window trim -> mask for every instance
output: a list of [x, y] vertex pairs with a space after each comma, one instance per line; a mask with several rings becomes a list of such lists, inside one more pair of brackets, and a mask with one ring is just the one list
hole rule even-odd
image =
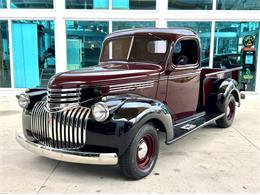
[[174, 49], [177, 43], [184, 40], [194, 40], [197, 44], [197, 50], [198, 48], [197, 53], [198, 51], [197, 55], [200, 55], [200, 45], [199, 37], [197, 36], [184, 36], [186, 37], [182, 37], [178, 38], [175, 42], [172, 42], [172, 44], [169, 58], [170, 62], [171, 65], [173, 69], [178, 70], [192, 69], [197, 68], [200, 66], [200, 56], [197, 58], [197, 62], [193, 64], [182, 65], [180, 66], [181, 65], [176, 65], [172, 62], [173, 52]]

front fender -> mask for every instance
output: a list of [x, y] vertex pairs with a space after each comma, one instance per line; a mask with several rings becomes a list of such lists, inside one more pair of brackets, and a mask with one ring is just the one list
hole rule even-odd
[[166, 105], [156, 100], [150, 99], [135, 95], [131, 96], [128, 95], [127, 97], [117, 96], [109, 97], [105, 97], [101, 99], [107, 104], [111, 111], [109, 119], [103, 123], [99, 123], [94, 120], [88, 121], [88, 132], [89, 144], [94, 145], [107, 146], [117, 148], [119, 156], [123, 154], [127, 149], [139, 130], [145, 123], [150, 122], [158, 129], [166, 132], [166, 142], [172, 140], [174, 135], [172, 118], [168, 110]]

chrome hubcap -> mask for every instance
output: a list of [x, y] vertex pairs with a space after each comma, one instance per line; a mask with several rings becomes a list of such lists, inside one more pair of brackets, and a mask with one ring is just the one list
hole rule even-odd
[[231, 111], [230, 106], [228, 106], [227, 109], [227, 116], [229, 116]]
[[148, 147], [145, 141], [141, 141], [143, 142], [139, 145], [138, 150], [138, 158], [141, 160], [145, 158], [148, 152]]

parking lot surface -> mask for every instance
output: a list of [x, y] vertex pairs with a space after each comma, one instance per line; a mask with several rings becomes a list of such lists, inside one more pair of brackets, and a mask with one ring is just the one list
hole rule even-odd
[[236, 117], [232, 127], [225, 129], [220, 129], [216, 127], [214, 123], [189, 135], [173, 144], [168, 146], [164, 144], [164, 134], [160, 133], [160, 154], [156, 165], [150, 176], [138, 181], [130, 181], [123, 177], [118, 166], [103, 166], [85, 165], [66, 163], [53, 160], [38, 156], [26, 150], [19, 146], [15, 139], [15, 134], [16, 130], [21, 129], [21, 111], [14, 97], [0, 97], [0, 193], [260, 193], [260, 96], [248, 95], [246, 100], [242, 101], [242, 107], [238, 109]]

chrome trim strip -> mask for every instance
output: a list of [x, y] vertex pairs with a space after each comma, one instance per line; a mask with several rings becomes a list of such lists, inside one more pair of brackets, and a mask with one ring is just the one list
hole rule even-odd
[[79, 101], [80, 99], [80, 97], [65, 98], [49, 98], [48, 96], [48, 103], [55, 103], [59, 104], [61, 101], [61, 103], [64, 102], [75, 101]]
[[79, 96], [81, 93], [80, 92], [76, 93], [72, 92], [74, 93], [51, 93], [47, 92], [48, 97], [53, 98], [68, 97]]
[[108, 165], [116, 165], [118, 162], [118, 158], [116, 153], [92, 153], [86, 152], [72, 151], [60, 149], [56, 149], [46, 146], [34, 143], [27, 140], [24, 136], [17, 132], [16, 136], [17, 142], [23, 147], [27, 150], [28, 150], [38, 155], [44, 156], [48, 158], [49, 158], [66, 162], [78, 163], [83, 164], [89, 164]]
[[141, 84], [152, 84], [155, 82], [153, 81], [146, 81], [144, 82], [137, 82], [124, 84], [120, 84], [110, 85], [110, 87], [114, 87], [129, 86]]
[[136, 87], [129, 88], [125, 88], [111, 89], [110, 92], [114, 92], [127, 91], [135, 90], [140, 89], [151, 88], [154, 86], [152, 85], [150, 86]]
[[243, 68], [241, 67], [236, 67], [238, 68], [227, 69], [225, 70], [221, 70], [216, 72], [210, 73], [205, 75], [205, 77], [209, 77], [209, 76], [221, 74], [230, 72], [240, 70]]
[[113, 92], [126, 91], [140, 89], [149, 88], [154, 86], [154, 82], [156, 81], [148, 81], [146, 82], [138, 82], [134, 83], [122, 84], [111, 85], [109, 86], [110, 88], [110, 92]]
[[54, 89], [48, 88], [48, 91], [53, 92], [68, 92], [81, 91], [81, 88], [77, 88], [63, 89]]

